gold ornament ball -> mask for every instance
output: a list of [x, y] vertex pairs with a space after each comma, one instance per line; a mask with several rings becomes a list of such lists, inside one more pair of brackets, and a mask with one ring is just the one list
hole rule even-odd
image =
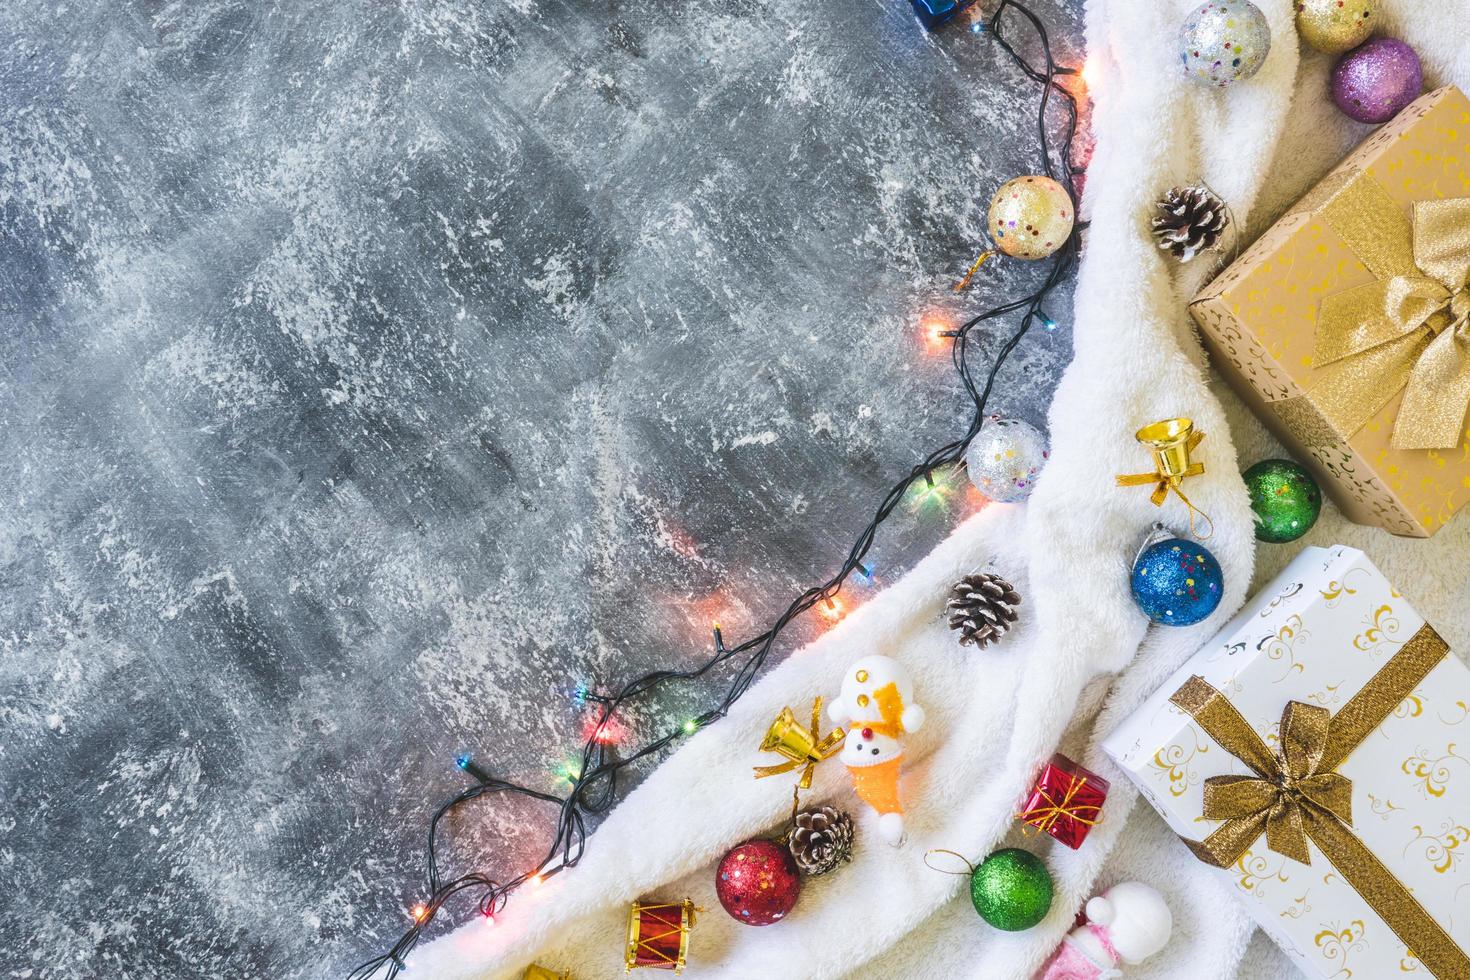
[[1295, 3], [1297, 28], [1301, 39], [1312, 48], [1330, 54], [1339, 54], [1350, 50], [1365, 42], [1374, 30], [1376, 14], [1375, 8], [1376, 0], [1299, 0]]
[[1047, 257], [1063, 246], [1071, 234], [1074, 223], [1072, 201], [1065, 187], [1054, 179], [1039, 174], [1015, 178], [1002, 185], [992, 199], [988, 219], [989, 230], [997, 248], [1006, 255], [1027, 260], [1037, 260]]

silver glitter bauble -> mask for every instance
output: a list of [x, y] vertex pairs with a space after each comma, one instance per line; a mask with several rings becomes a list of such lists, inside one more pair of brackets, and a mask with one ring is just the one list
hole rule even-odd
[[1271, 33], [1265, 14], [1249, 0], [1209, 0], [1190, 14], [1181, 27], [1178, 38], [1179, 55], [1186, 75], [1199, 84], [1220, 87], [1252, 77], [1259, 71], [1271, 48]]
[[990, 416], [967, 450], [965, 460], [970, 479], [979, 491], [993, 501], [1007, 503], [1021, 501], [1030, 495], [1035, 481], [1049, 455], [1047, 439], [1037, 428], [1022, 420]]

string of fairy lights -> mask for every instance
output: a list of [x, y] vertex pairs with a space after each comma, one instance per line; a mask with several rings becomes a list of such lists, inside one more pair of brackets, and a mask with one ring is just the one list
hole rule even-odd
[[[577, 758], [564, 770], [571, 787], [564, 796], [516, 783], [490, 773], [466, 753], [456, 758], [456, 765], [474, 782], [441, 804], [430, 819], [427, 838], [427, 898], [410, 910], [411, 923], [391, 948], [354, 968], [348, 980], [366, 980], [384, 969], [385, 980], [392, 980], [406, 968], [405, 960], [446, 903], [465, 892], [476, 898], [479, 913], [491, 922], [504, 911], [511, 894], [523, 886], [533, 886], [576, 865], [587, 847], [587, 817], [607, 811], [616, 801], [620, 773], [721, 718], [751, 686], [789, 625], [816, 606], [833, 611], [838, 594], [854, 573], [871, 582], [872, 570], [866, 559], [880, 528], [914, 488], [921, 494], [934, 492], [936, 474], [961, 462], [966, 449], [987, 421], [986, 409], [1000, 370], [1035, 324], [1052, 330], [1057, 324], [1043, 312], [1043, 303], [1074, 266], [1080, 249], [1077, 230], [1046, 261], [1050, 265], [1039, 287], [1030, 293], [979, 313], [953, 328], [935, 329], [938, 339], [949, 341], [953, 365], [974, 409], [963, 435], [929, 453], [891, 487], [833, 575], [796, 596], [764, 632], [728, 647], [718, 624], [713, 629], [713, 651], [694, 668], [654, 670], [628, 681], [611, 694], [578, 687], [576, 699], [594, 708], [596, 718]], [[440, 822], [471, 800], [511, 793], [543, 802], [557, 811], [555, 829], [544, 858], [533, 868], [503, 880], [481, 870], [444, 878], [438, 851]], [[1077, 97], [1058, 80], [1079, 72], [1056, 62], [1043, 21], [1020, 0], [1000, 0], [989, 19], [972, 21], [971, 31], [988, 36], [1026, 77], [1041, 87], [1036, 123], [1044, 174], [1063, 183], [1076, 211], [1078, 167], [1071, 156], [1079, 121]], [[735, 671], [717, 704], [631, 751], [612, 755], [604, 735], [622, 707], [671, 683], [694, 681], [732, 663]], [[1021, 318], [980, 381], [971, 370], [969, 339], [981, 324], [1016, 314]], [[1023, 29], [1030, 27], [1042, 55], [1038, 64], [1017, 51], [1007, 36], [1013, 13]], [[1062, 151], [1054, 153], [1050, 133], [1055, 106], [1061, 104]]]

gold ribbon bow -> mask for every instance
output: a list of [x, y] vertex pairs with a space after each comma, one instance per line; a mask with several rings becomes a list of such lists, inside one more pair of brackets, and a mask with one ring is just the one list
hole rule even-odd
[[838, 727], [823, 738], [820, 732], [822, 698], [818, 697], [813, 702], [811, 727], [807, 728], [798, 723], [791, 708], [786, 706], [772, 723], [760, 745], [760, 750], [775, 752], [789, 760], [778, 765], [754, 767], [756, 778], [778, 775], [804, 767], [799, 783], [800, 790], [810, 788], [816, 764], [836, 753], [845, 738], [845, 731]]
[[[1186, 478], [1202, 475], [1205, 471], [1204, 464], [1191, 460], [1191, 454], [1204, 438], [1204, 433], [1194, 429], [1192, 419], [1176, 418], [1152, 423], [1138, 430], [1134, 438], [1153, 451], [1156, 468], [1154, 472], [1116, 476], [1117, 486], [1124, 487], [1154, 485], [1149, 501], [1160, 508], [1172, 491], [1189, 509], [1191, 534], [1204, 540], [1212, 535], [1213, 523], [1207, 514], [1195, 507], [1180, 487]], [[1208, 529], [1201, 535], [1195, 533], [1195, 514], [1203, 519]]]
[[[1071, 777], [1067, 791], [1059, 802], [1053, 799], [1043, 787], [1036, 790], [1047, 805], [1034, 807], [1016, 815], [1023, 823], [1048, 833], [1063, 816], [1085, 826], [1095, 826], [1098, 821], [1101, 807], [1095, 804], [1086, 803], [1074, 804], [1072, 798], [1086, 786], [1087, 777]], [[1094, 815], [1091, 819], [1081, 815], [1083, 811], [1091, 811]]]
[[1414, 203], [1411, 221], [1381, 183], [1368, 174], [1352, 172], [1324, 192], [1332, 195], [1319, 213], [1376, 279], [1328, 296], [1320, 304], [1313, 359], [1319, 377], [1307, 393], [1272, 404], [1285, 424], [1310, 446], [1352, 437], [1400, 391], [1404, 392], [1391, 439], [1394, 449], [1452, 449], [1460, 443], [1470, 402], [1470, 216], [1470, 197]]
[[1336, 770], [1449, 652], [1444, 640], [1426, 623], [1335, 716], [1324, 708], [1293, 701], [1286, 704], [1280, 724], [1280, 750], [1273, 752], [1224, 695], [1199, 676], [1192, 677], [1170, 698], [1218, 743], [1256, 773], [1252, 776], [1216, 776], [1205, 780], [1204, 819], [1225, 821], [1203, 841], [1185, 841], [1199, 860], [1223, 869], [1234, 865], [1264, 833], [1270, 850], [1310, 865], [1309, 840], [1436, 977], [1470, 977], [1470, 958], [1352, 831], [1351, 781]]

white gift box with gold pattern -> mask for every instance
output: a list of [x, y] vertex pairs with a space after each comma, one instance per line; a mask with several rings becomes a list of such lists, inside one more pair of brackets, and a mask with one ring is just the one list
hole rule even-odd
[[1307, 549], [1102, 744], [1200, 859], [1221, 869], [1264, 930], [1312, 976], [1376, 980], [1408, 973], [1454, 980], [1470, 977], [1470, 705], [1470, 670], [1359, 550], [1341, 547]]

